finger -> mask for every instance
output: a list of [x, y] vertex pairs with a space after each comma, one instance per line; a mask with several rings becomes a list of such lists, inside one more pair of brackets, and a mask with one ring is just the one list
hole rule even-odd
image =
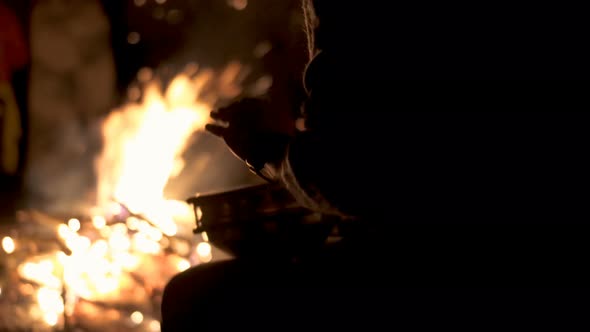
[[242, 117], [251, 117], [261, 112], [262, 102], [259, 100], [251, 98], [246, 98], [233, 103], [225, 107], [220, 108], [211, 112], [210, 114], [211, 118], [221, 121], [230, 122], [235, 118]]
[[237, 111], [241, 108], [239, 104], [234, 103], [234, 104], [214, 110], [210, 113], [210, 117], [214, 119], [219, 121], [230, 122], [231, 120], [235, 115]]
[[221, 126], [213, 124], [207, 124], [205, 127], [206, 130], [214, 135], [221, 137], [222, 137], [225, 135], [227, 128], [225, 128]]
[[227, 113], [227, 112], [222, 109], [218, 109], [210, 112], [210, 117], [215, 120], [220, 121], [229, 121], [229, 117]]

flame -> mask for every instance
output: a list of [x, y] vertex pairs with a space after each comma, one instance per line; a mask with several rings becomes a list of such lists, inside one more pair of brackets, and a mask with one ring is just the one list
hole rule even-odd
[[[178, 230], [174, 221], [174, 202], [167, 201], [164, 195], [164, 189], [169, 180], [179, 174], [185, 166], [182, 156], [189, 140], [195, 132], [204, 128], [205, 124], [209, 122], [209, 114], [215, 102], [220, 98], [234, 98], [242, 92], [240, 85], [244, 77], [245, 70], [238, 62], [231, 63], [216, 77], [210, 69], [199, 70], [196, 64], [189, 64], [185, 71], [174, 78], [165, 90], [155, 79], [146, 83], [142, 99], [137, 102], [131, 102], [110, 114], [105, 120], [102, 126], [104, 144], [102, 153], [94, 165], [98, 174], [97, 205], [104, 208], [114, 201], [122, 204], [133, 212], [139, 212], [156, 223], [165, 235], [174, 236]], [[212, 96], [208, 91], [213, 85], [218, 95]], [[193, 213], [186, 206], [181, 213], [185, 215]], [[152, 77], [146, 77], [144, 69], [141, 76], [143, 81]]]
[[207, 242], [202, 242], [197, 245], [195, 250], [197, 255], [198, 255], [200, 261], [206, 263], [211, 261], [212, 259], [212, 249], [211, 245]]
[[138, 325], [142, 323], [144, 319], [144, 315], [140, 312], [138, 311], [134, 311], [130, 316], [131, 321], [135, 324]]
[[68, 221], [68, 227], [75, 232], [79, 231], [81, 227], [80, 221], [77, 219], [75, 218], [73, 218]]
[[194, 91], [195, 85], [203, 79], [192, 80], [186, 75], [180, 75], [172, 81], [164, 95], [156, 83], [150, 83], [145, 92], [145, 96], [141, 104], [130, 104], [114, 112], [106, 119], [102, 128], [105, 143], [103, 152], [97, 162], [99, 180], [98, 191], [99, 206], [105, 206], [113, 199], [124, 204], [133, 211], [141, 211], [154, 220], [158, 220], [171, 236], [175, 234], [175, 228], [165, 206], [164, 189], [170, 177], [179, 173], [183, 166], [180, 156], [191, 136], [208, 122], [209, 106], [196, 100], [199, 91]]
[[57, 290], [46, 287], [42, 287], [37, 290], [37, 300], [40, 309], [43, 313], [43, 318], [46, 323], [51, 326], [55, 326], [58, 322], [60, 315], [64, 312], [65, 308], [61, 293]]
[[[57, 251], [42, 257], [33, 257], [19, 264], [18, 273], [22, 278], [38, 286], [36, 296], [40, 317], [49, 327], [59, 324], [64, 314], [71, 315], [80, 299], [88, 301], [106, 301], [127, 296], [124, 290], [137, 289], [131, 274], [135, 277], [142, 272], [149, 287], [163, 287], [168, 278], [191, 267], [195, 254], [198, 262], [209, 262], [212, 258], [212, 249], [205, 234], [202, 242], [196, 246], [172, 239], [179, 235], [179, 220], [193, 220], [193, 211], [186, 203], [164, 198], [164, 190], [169, 180], [179, 174], [185, 166], [181, 157], [191, 136], [209, 122], [209, 113], [217, 98], [232, 98], [239, 94], [242, 71], [240, 64], [232, 63], [215, 79], [212, 71], [198, 69], [195, 65], [188, 67], [186, 72], [175, 77], [164, 91], [155, 80], [146, 83], [142, 100], [131, 102], [109, 114], [101, 127], [104, 140], [103, 150], [95, 163], [98, 178], [96, 208], [88, 220], [72, 218], [56, 227], [55, 233], [71, 254]], [[130, 317], [132, 323], [145, 325], [152, 331], [160, 331], [159, 323], [136, 310]], [[15, 240], [6, 236], [2, 241], [4, 251], [11, 254], [15, 249]], [[213, 97], [204, 92], [212, 87], [218, 95]], [[153, 78], [144, 69], [141, 81]], [[168, 248], [173, 248], [175, 254], [170, 254]], [[203, 213], [199, 210], [199, 219]]]

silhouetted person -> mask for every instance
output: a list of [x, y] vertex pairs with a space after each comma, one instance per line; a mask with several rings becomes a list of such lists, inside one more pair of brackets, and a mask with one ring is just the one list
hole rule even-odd
[[[278, 178], [307, 206], [316, 210], [358, 216], [384, 214], [398, 221], [425, 221], [431, 218], [461, 220], [472, 222], [493, 221], [551, 221], [576, 205], [576, 196], [565, 198], [564, 175], [574, 184], [581, 168], [579, 149], [587, 137], [579, 100], [582, 88], [568, 82], [493, 80], [486, 79], [552, 78], [579, 77], [583, 75], [574, 28], [575, 20], [547, 35], [545, 24], [535, 17], [518, 15], [519, 6], [490, 8], [468, 7], [463, 11], [448, 4], [422, 6], [405, 2], [394, 2], [389, 9], [375, 3], [333, 5], [327, 1], [307, 3], [311, 61], [305, 73], [304, 83], [309, 96], [303, 107], [306, 130], [295, 135], [264, 122], [265, 104], [254, 100], [244, 100], [212, 113], [213, 118], [229, 125], [209, 125], [209, 131], [224, 138], [230, 148], [253, 169]], [[527, 210], [528, 218], [519, 217], [508, 220], [506, 214], [514, 209]]]
[[588, 140], [587, 117], [580, 104], [583, 89], [572, 82], [524, 81], [518, 79], [587, 77], [582, 66], [577, 27], [581, 22], [572, 17], [565, 25], [544, 24], [560, 14], [557, 8], [470, 4], [458, 7], [448, 3], [390, 2], [337, 3], [319, 0], [306, 4], [312, 50], [304, 81], [309, 97], [304, 104], [305, 130], [294, 134], [277, 130], [263, 121], [265, 104], [247, 99], [213, 113], [213, 119], [226, 123], [207, 126], [211, 132], [224, 138], [229, 147], [255, 171], [286, 186], [303, 205], [324, 213], [354, 217], [358, 222], [341, 242], [298, 264], [256, 264], [239, 260], [200, 267], [176, 277], [167, 288], [163, 305], [163, 330], [191, 330], [182, 324], [203, 330], [433, 330], [517, 330], [536, 327], [568, 329], [583, 317], [577, 309], [587, 277], [580, 264], [588, 248], [586, 239], [588, 212], [584, 209], [587, 165], [582, 151]]

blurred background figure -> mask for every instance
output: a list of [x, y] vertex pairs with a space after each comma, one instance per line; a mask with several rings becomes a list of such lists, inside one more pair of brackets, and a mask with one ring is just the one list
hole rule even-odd
[[30, 81], [30, 123], [31, 133], [28, 149], [28, 162], [25, 181], [28, 205], [44, 208], [52, 212], [64, 212], [86, 200], [93, 183], [92, 156], [98, 152], [99, 138], [96, 126], [100, 115], [107, 113], [114, 104], [116, 78], [114, 62], [110, 39], [110, 24], [98, 0], [41, 0], [34, 5], [31, 15], [31, 43], [32, 57]]
[[20, 84], [20, 80], [29, 60], [27, 43], [21, 22], [14, 11], [0, 1], [0, 197], [1, 205], [7, 208], [0, 209], [0, 220], [6, 211], [13, 207], [15, 203], [15, 197], [12, 193], [17, 191], [20, 183], [23, 160], [23, 118], [25, 107], [25, 91]]

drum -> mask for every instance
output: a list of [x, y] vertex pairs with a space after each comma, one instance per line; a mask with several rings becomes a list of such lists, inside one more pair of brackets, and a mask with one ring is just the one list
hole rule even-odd
[[200, 194], [187, 200], [193, 206], [195, 213], [196, 226], [195, 233], [206, 233], [210, 243], [236, 257], [248, 257], [267, 258], [271, 257], [290, 258], [299, 256], [322, 247], [331, 232], [335, 221], [331, 218], [313, 212], [300, 206], [285, 188], [272, 184], [266, 184], [242, 188], [216, 193]]

